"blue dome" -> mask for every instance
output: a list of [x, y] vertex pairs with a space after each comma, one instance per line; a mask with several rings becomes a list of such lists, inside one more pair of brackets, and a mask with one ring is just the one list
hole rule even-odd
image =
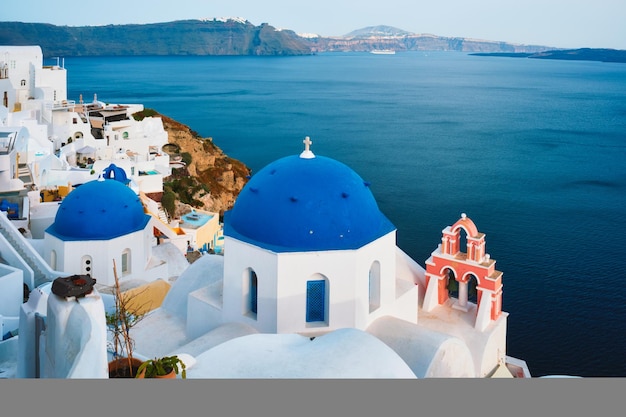
[[333, 159], [317, 156], [307, 159], [296, 155], [280, 159], [268, 165], [253, 176], [240, 193], [232, 209], [224, 214], [224, 234], [276, 252], [287, 252], [356, 249], [394, 230], [394, 226], [380, 211], [367, 183], [349, 167]]
[[148, 222], [150, 217], [144, 213], [144, 208], [138, 196], [130, 188], [119, 181], [111, 179], [101, 179], [87, 182], [81, 185], [68, 194], [62, 201], [56, 215], [54, 223], [45, 231], [62, 240], [107, 240], [128, 234], [143, 229]]

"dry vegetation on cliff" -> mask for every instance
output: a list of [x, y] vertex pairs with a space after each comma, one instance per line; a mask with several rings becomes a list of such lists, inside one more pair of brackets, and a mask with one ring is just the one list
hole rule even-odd
[[161, 200], [164, 207], [170, 216], [177, 217], [189, 211], [191, 207], [214, 212], [219, 212], [221, 218], [225, 210], [230, 210], [237, 196], [245, 184], [250, 173], [250, 169], [241, 162], [228, 156], [217, 146], [213, 143], [212, 138], [203, 138], [187, 126], [155, 111], [150, 109], [146, 109], [134, 115], [137, 120], [148, 116], [156, 116], [161, 118], [165, 129], [168, 133], [168, 141], [187, 165], [183, 168], [173, 168], [171, 177], [164, 178], [164, 190]]

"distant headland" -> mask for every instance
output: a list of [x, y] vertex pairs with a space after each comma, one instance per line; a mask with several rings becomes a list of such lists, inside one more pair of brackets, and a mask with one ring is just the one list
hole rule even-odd
[[594, 61], [620, 63], [626, 63], [626, 50], [603, 49], [587, 48], [579, 48], [581, 49], [558, 50], [553, 50], [534, 53], [473, 53], [470, 55], [485, 56], [494, 56], [520, 58], [551, 59], [564, 60], [577, 60]]

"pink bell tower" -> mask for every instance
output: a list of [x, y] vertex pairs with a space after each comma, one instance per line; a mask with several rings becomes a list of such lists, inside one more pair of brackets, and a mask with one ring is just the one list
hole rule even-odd
[[[453, 299], [452, 308], [464, 311], [469, 311], [468, 291], [470, 279], [475, 277], [477, 294], [475, 329], [484, 330], [490, 322], [498, 319], [502, 312], [502, 272], [495, 270], [495, 262], [485, 250], [485, 234], [479, 232], [472, 220], [463, 213], [460, 218], [454, 225], [446, 227], [442, 232], [442, 242], [426, 262], [426, 290], [423, 307], [424, 311], [431, 311], [436, 307], [444, 304], [450, 299], [448, 289], [452, 272], [458, 284], [458, 300]], [[466, 235], [466, 249], [461, 247], [462, 230]]]

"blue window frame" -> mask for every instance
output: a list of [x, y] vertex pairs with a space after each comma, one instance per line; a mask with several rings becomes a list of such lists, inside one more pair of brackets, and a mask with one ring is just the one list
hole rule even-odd
[[256, 314], [257, 312], [257, 299], [258, 295], [257, 282], [257, 276], [255, 272], [251, 270], [250, 277], [250, 310], [251, 312]]
[[307, 294], [306, 317], [306, 322], [320, 322], [326, 320], [326, 281], [324, 280], [307, 281]]

